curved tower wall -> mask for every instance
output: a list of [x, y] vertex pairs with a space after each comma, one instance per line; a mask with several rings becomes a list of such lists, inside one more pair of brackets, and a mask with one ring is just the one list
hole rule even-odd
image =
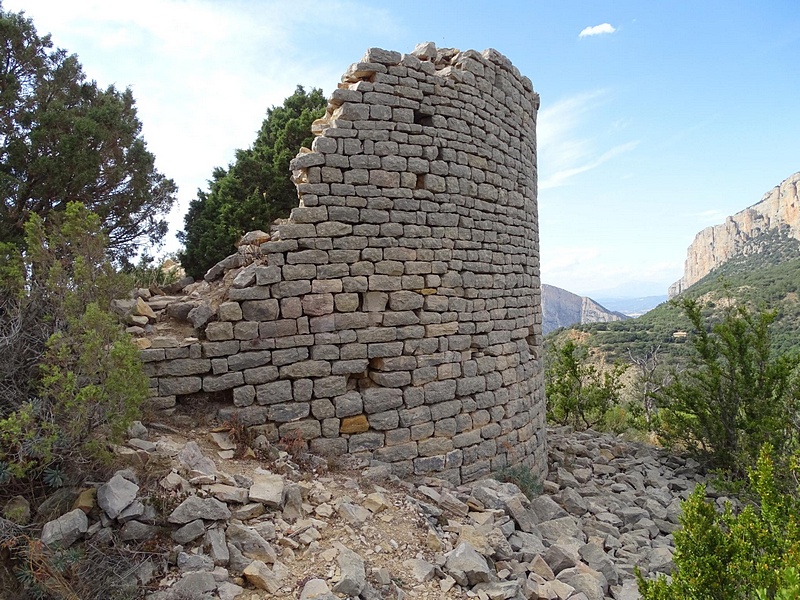
[[252, 280], [241, 276], [193, 352], [208, 370], [178, 376], [157, 350], [145, 350], [158, 398], [189, 392], [230, 390], [232, 404], [221, 413], [259, 427], [274, 440], [289, 436], [303, 438], [315, 452], [357, 454], [391, 464], [398, 475], [436, 475], [458, 483], [476, 479], [507, 465], [525, 463], [541, 476], [546, 468], [536, 181], [536, 115], [539, 103], [530, 81], [495, 50], [461, 52], [422, 44], [411, 55], [372, 48], [345, 73], [331, 97], [326, 116], [314, 123], [315, 142], [291, 163], [300, 203], [287, 221], [274, 226], [258, 260], [243, 271], [252, 273]]

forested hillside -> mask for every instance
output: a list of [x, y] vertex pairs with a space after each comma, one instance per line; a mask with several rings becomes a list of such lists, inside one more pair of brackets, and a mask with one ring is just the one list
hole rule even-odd
[[[762, 234], [752, 246], [760, 251], [736, 257], [716, 269], [680, 296], [699, 299], [704, 314], [717, 319], [724, 308], [732, 303], [745, 305], [756, 310], [764, 309], [777, 312], [772, 339], [775, 352], [800, 351], [800, 299], [797, 292], [800, 287], [800, 242], [777, 229]], [[637, 355], [659, 346], [667, 361], [680, 361], [685, 354], [685, 333], [690, 324], [677, 303], [666, 302], [642, 316], [631, 320], [609, 323], [597, 323], [578, 326], [572, 329], [583, 333], [589, 346], [602, 350], [610, 360], [629, 358], [630, 354]], [[560, 330], [551, 335], [554, 340], [564, 336], [564, 330]]]

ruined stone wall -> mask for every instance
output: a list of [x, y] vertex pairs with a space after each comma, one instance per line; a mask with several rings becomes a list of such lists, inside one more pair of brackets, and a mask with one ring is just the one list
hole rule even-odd
[[541, 474], [545, 469], [544, 408], [536, 189], [535, 121], [539, 101], [529, 81], [496, 50], [459, 52], [423, 44], [408, 56], [374, 48], [348, 69], [331, 97], [326, 116], [314, 124], [315, 141], [291, 163], [300, 201], [288, 222], [274, 226], [270, 240], [260, 246], [262, 258], [242, 270], [198, 340], [144, 351], [156, 401], [168, 406], [176, 397], [204, 391], [230, 393], [232, 403], [219, 414], [259, 427], [273, 439], [299, 434], [315, 452], [362, 454], [392, 464], [397, 474], [434, 474], [458, 482], [474, 480], [508, 464], [525, 463]]

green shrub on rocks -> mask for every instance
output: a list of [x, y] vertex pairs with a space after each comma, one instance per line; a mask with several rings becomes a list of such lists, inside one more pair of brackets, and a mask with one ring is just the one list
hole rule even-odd
[[518, 465], [514, 466], [505, 466], [496, 473], [496, 478], [500, 481], [517, 485], [526, 497], [531, 500], [541, 495], [543, 488], [538, 476], [531, 471], [530, 467], [523, 465]]
[[607, 369], [601, 369], [590, 363], [587, 348], [569, 340], [562, 345], [549, 348], [545, 376], [548, 421], [562, 425], [571, 425], [577, 429], [602, 428], [610, 409], [620, 404], [621, 377], [628, 366], [616, 364]]
[[[3, 271], [7, 276], [0, 284], [6, 302], [0, 315], [0, 386], [0, 460], [4, 465], [3, 476], [20, 478], [43, 470], [55, 463], [94, 457], [102, 446], [100, 439], [118, 439], [138, 413], [139, 405], [146, 396], [148, 385], [136, 348], [109, 310], [111, 299], [124, 295], [130, 288], [130, 280], [116, 271], [106, 254], [107, 242], [100, 218], [78, 203], [70, 203], [62, 215], [53, 215], [47, 227], [39, 216], [33, 215], [26, 227], [26, 254], [17, 261], [23, 268]], [[28, 327], [31, 315], [35, 316], [37, 328]]]
[[644, 600], [663, 600], [679, 598], [686, 600], [730, 600], [758, 598], [798, 598], [791, 592], [799, 589], [795, 566], [800, 563], [800, 501], [796, 490], [782, 491], [776, 479], [771, 447], [764, 446], [755, 467], [748, 475], [756, 501], [737, 514], [728, 505], [723, 512], [717, 512], [712, 503], [705, 501], [705, 488], [699, 485], [683, 505], [682, 529], [674, 533], [676, 551], [674, 557], [677, 570], [670, 582], [664, 577], [654, 581], [645, 580], [638, 572], [639, 590]]

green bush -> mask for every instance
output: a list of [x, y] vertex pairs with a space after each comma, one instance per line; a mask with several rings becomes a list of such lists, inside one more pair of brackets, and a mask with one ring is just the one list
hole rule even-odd
[[693, 352], [690, 367], [676, 374], [672, 383], [664, 388], [659, 396], [661, 423], [660, 438], [667, 444], [684, 447], [712, 466], [738, 476], [744, 476], [748, 467], [754, 465], [760, 448], [768, 442], [776, 449], [777, 456], [789, 455], [796, 447], [798, 432], [794, 422], [798, 413], [798, 396], [794, 373], [799, 361], [797, 356], [777, 355], [771, 349], [770, 328], [776, 313], [764, 312], [753, 314], [743, 307], [729, 305], [719, 322], [712, 324], [706, 322], [697, 301], [685, 299], [682, 306], [693, 327], [689, 342]]
[[515, 484], [528, 499], [532, 500], [542, 494], [543, 487], [537, 475], [532, 472], [530, 468], [524, 465], [517, 465], [515, 466], [507, 466], [497, 471], [496, 476], [498, 481]]
[[567, 340], [562, 346], [554, 345], [547, 350], [545, 377], [548, 420], [563, 425], [570, 424], [578, 430], [602, 425], [609, 410], [619, 404], [621, 385], [620, 377], [627, 367], [618, 363], [607, 369], [601, 369], [589, 363], [589, 356], [586, 348], [575, 344], [572, 340]]
[[749, 478], [755, 501], [736, 515], [729, 505], [723, 512], [717, 512], [712, 504], [705, 500], [705, 488], [699, 485], [683, 505], [682, 528], [674, 533], [676, 570], [670, 583], [663, 576], [657, 580], [646, 580], [637, 572], [642, 600], [730, 600], [760, 598], [798, 598], [791, 592], [799, 589], [795, 567], [800, 563], [800, 504], [796, 487], [789, 491], [781, 491], [772, 458], [773, 449], [765, 445]]
[[[8, 270], [8, 276], [2, 283], [7, 300], [6, 311], [0, 311], [0, 330], [7, 333], [0, 343], [0, 462], [5, 465], [0, 476], [17, 478], [42, 471], [54, 463], [89, 459], [95, 455], [102, 438], [117, 439], [138, 413], [139, 404], [146, 397], [148, 384], [135, 346], [109, 310], [111, 300], [128, 292], [132, 281], [114, 269], [106, 253], [107, 242], [100, 219], [79, 203], [70, 203], [62, 215], [53, 215], [48, 226], [35, 214], [26, 226], [26, 252], [22, 269]], [[26, 329], [32, 315], [39, 327]]]

